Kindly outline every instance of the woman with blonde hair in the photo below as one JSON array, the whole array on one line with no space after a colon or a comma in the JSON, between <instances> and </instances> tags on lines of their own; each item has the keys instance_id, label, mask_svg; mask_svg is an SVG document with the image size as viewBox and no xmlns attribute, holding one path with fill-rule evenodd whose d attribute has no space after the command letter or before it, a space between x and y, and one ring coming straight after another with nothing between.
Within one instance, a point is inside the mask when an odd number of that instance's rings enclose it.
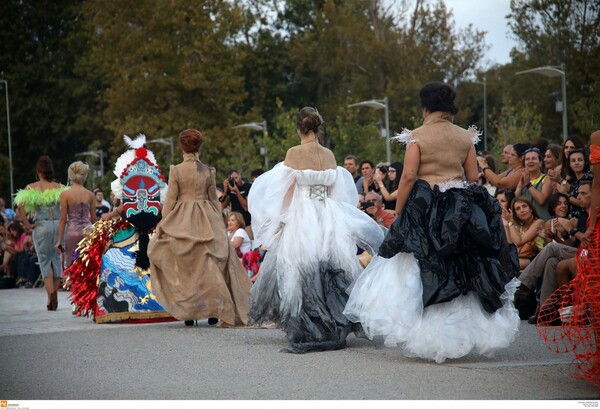
<instances>
[{"instance_id":1,"label":"woman with blonde hair","mask_svg":"<svg viewBox=\"0 0 600 409\"><path fill-rule=\"evenodd\" d=\"M58 238L55 244L56 251L63 251L65 254L65 259L64 268L68 268L74 262L74 254L78 244L84 237L85 229L96 222L95 203L95 198L94 194L83 186L89 172L89 166L81 161L71 163L68 169L68 176L71 183L71 186L60 194L60 214ZM62 245L64 239L64 248Z\"/></svg>"},{"instance_id":2,"label":"woman with blonde hair","mask_svg":"<svg viewBox=\"0 0 600 409\"><path fill-rule=\"evenodd\" d=\"M231 212L227 219L227 233L232 245L235 250L238 257L242 258L245 253L251 251L251 241L245 229L245 222L242 214L238 212Z\"/></svg>"}]
</instances>

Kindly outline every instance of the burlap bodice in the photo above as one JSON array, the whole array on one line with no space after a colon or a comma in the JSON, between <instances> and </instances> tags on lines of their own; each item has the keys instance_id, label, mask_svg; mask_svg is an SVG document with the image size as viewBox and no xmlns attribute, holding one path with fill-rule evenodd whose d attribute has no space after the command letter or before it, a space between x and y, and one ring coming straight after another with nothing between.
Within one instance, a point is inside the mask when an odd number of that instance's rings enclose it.
<instances>
[{"instance_id":1,"label":"burlap bodice","mask_svg":"<svg viewBox=\"0 0 600 409\"><path fill-rule=\"evenodd\" d=\"M468 131L452 123L452 115L446 112L433 112L425 118L422 126L412 131L412 137L420 150L420 164L418 177L433 186L447 181L463 179L464 175L463 164L472 145L472 139L473 135Z\"/></svg>"}]
</instances>

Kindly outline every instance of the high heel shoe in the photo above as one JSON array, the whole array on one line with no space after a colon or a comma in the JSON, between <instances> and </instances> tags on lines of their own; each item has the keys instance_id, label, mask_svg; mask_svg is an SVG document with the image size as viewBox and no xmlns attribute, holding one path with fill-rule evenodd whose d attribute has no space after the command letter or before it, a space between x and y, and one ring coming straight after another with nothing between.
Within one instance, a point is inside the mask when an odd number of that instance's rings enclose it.
<instances>
[{"instance_id":1,"label":"high heel shoe","mask_svg":"<svg viewBox=\"0 0 600 409\"><path fill-rule=\"evenodd\" d=\"M55 311L57 310L58 304L57 293L56 291L51 294L51 309L49 310Z\"/></svg>"}]
</instances>

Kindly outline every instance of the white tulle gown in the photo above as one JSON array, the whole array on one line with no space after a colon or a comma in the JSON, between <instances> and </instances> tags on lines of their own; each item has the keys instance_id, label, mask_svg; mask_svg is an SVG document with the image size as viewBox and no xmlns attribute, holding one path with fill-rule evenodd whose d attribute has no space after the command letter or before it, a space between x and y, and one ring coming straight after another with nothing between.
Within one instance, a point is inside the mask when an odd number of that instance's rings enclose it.
<instances>
[{"instance_id":1,"label":"white tulle gown","mask_svg":"<svg viewBox=\"0 0 600 409\"><path fill-rule=\"evenodd\" d=\"M293 169L281 163L262 175L254 182L249 195L249 210L252 216L254 237L254 246L259 245L268 250L260 267L259 276L250 293L250 324L272 321L285 331L292 348L290 352L303 352L314 350L338 349L345 347L345 339L349 332L359 330L359 326L350 322L342 313L348 297L347 288L362 269L357 258L357 245L372 253L383 240L383 230L368 215L357 209L358 195L352 177L348 171L340 167L322 171Z\"/></svg>"}]
</instances>

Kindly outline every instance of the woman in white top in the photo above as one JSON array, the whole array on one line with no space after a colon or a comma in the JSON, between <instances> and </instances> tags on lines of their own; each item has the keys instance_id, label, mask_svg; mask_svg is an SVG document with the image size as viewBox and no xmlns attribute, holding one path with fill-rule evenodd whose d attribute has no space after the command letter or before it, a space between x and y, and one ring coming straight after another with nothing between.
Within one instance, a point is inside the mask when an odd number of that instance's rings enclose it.
<instances>
[{"instance_id":1,"label":"woman in white top","mask_svg":"<svg viewBox=\"0 0 600 409\"><path fill-rule=\"evenodd\" d=\"M233 247L237 253L238 257L242 258L243 254L252 250L250 238L245 230L245 223L242 214L238 212L231 212L228 217L227 224L227 233Z\"/></svg>"}]
</instances>

